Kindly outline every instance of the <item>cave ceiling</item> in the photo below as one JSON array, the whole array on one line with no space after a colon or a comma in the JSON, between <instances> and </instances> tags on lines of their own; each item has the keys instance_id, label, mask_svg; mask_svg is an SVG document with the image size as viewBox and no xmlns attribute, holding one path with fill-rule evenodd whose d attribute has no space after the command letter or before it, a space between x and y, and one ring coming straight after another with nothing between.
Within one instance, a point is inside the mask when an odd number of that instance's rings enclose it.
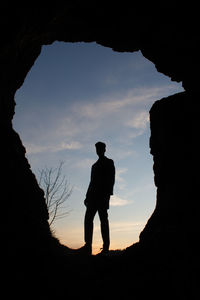
<instances>
[{"instance_id":1,"label":"cave ceiling","mask_svg":"<svg viewBox=\"0 0 200 300\"><path fill-rule=\"evenodd\" d=\"M74 42L95 42L103 46L112 48L114 51L125 52L132 52L140 50L145 57L154 63L158 71L168 76L173 80L179 82L183 81L183 87L187 89L195 88L197 80L195 74L198 68L199 60L198 45L199 41L198 26L198 10L186 3L173 2L159 3L153 2L147 3L143 1L128 4L119 2L109 6L103 2L99 3L86 1L80 3L77 1L68 1L67 4L49 4L45 7L37 6L32 1L27 5L2 5L1 14L1 42L0 61L2 66L0 75L4 84L9 86L15 91L22 85L27 73L40 53L42 45L48 45L55 41Z\"/></svg>"}]
</instances>

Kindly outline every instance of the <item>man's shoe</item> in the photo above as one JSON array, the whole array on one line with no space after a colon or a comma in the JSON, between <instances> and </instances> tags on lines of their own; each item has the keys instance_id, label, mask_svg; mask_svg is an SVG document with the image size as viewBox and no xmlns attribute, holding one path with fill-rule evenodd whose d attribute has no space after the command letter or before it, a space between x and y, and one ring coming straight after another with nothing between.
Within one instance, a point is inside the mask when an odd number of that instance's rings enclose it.
<instances>
[{"instance_id":1,"label":"man's shoe","mask_svg":"<svg viewBox=\"0 0 200 300\"><path fill-rule=\"evenodd\" d=\"M87 255L92 255L92 247L89 245L85 244L85 245L78 249L77 248L77 252L80 254Z\"/></svg>"},{"instance_id":2,"label":"man's shoe","mask_svg":"<svg viewBox=\"0 0 200 300\"><path fill-rule=\"evenodd\" d=\"M109 253L109 250L107 249L101 248L102 252L101 250L100 255L105 255L106 257Z\"/></svg>"}]
</instances>

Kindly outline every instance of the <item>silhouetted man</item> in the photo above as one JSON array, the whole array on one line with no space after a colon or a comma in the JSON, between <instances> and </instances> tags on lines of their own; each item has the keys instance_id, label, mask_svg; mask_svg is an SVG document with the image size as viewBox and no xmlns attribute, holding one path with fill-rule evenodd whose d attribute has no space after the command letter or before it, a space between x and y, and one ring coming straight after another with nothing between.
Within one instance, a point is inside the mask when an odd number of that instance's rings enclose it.
<instances>
[{"instance_id":1,"label":"silhouetted man","mask_svg":"<svg viewBox=\"0 0 200 300\"><path fill-rule=\"evenodd\" d=\"M91 178L84 203L87 209L86 210L84 224L84 229L85 245L83 248L86 253L91 254L92 252L93 223L94 218L97 211L99 216L101 225L101 231L103 242L103 248L102 253L107 253L109 249L110 242L109 231L109 226L108 215L107 211L109 208L109 204L110 196L113 195L113 188L115 180L115 169L113 160L110 159L105 156L106 147L105 143L99 142L95 144L96 148L96 152L99 157L96 163L92 166L91 173Z\"/></svg>"}]
</instances>

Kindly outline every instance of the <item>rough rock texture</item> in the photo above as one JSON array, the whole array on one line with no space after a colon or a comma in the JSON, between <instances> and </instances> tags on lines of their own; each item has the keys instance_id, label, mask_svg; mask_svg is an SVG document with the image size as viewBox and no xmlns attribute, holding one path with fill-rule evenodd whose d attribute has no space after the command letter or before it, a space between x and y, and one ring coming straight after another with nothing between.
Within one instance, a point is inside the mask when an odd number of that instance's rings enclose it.
<instances>
[{"instance_id":1,"label":"rough rock texture","mask_svg":"<svg viewBox=\"0 0 200 300\"><path fill-rule=\"evenodd\" d=\"M156 244L163 243L163 247L177 247L178 251L188 251L188 247L197 247L199 244L195 237L199 233L198 215L200 204L197 199L198 191L198 173L196 169L199 161L198 157L199 147L195 142L198 132L198 94L187 92L183 92L162 99L155 102L150 111L150 123L151 129L150 146L154 161L154 165L155 183L157 187L157 199L156 208L140 236L140 242L146 242L153 239Z\"/></svg>"},{"instance_id":2,"label":"rough rock texture","mask_svg":"<svg viewBox=\"0 0 200 300\"><path fill-rule=\"evenodd\" d=\"M52 245L58 247L50 232L48 224L48 216L43 194L37 183L25 156L25 150L19 137L12 127L12 120L14 113L14 96L16 91L22 84L29 70L40 53L42 45L50 44L55 41L76 42L80 41L89 42L95 41L99 44L111 48L116 51L142 51L143 55L154 63L158 71L183 84L186 92L157 101L151 109L151 152L154 158L155 181L157 188L157 203L156 208L140 237L140 242L125 251L129 262L122 265L137 270L139 278L133 274L138 293L144 290L144 285L152 289L154 276L168 292L173 287L179 294L182 285L176 286L175 275L171 276L171 272L181 278L184 286L182 266L186 264L185 256L190 256L190 276L186 279L189 289L194 282L194 269L198 266L199 258L196 250L195 255L195 268L191 258L196 248L199 225L198 219L199 205L197 188L198 184L195 173L198 163L198 104L199 100L198 92L199 48L198 7L185 1L180 4L176 1L163 3L141 1L128 4L119 1L109 8L107 4L87 1L69 1L65 4L48 3L48 7L36 6L35 2L29 1L27 5L1 4L0 15L1 46L0 51L0 80L1 84L0 95L1 160L1 171L2 176L1 185L2 196L1 205L1 235L3 254L18 257L10 261L11 266L15 265L16 275L18 286L21 284L20 261L23 261L24 273L30 274L34 268L40 276L35 284L40 286L41 282L46 278L45 284L51 282L51 269L48 269L48 257ZM84 285L88 279L95 280L81 270L83 261L65 258L63 275L67 273L67 267L71 275L67 277L69 284L84 277ZM165 263L164 268L160 267L166 259L166 253L177 253L181 250L182 254L178 266L173 257L170 270ZM121 273L115 271L118 258L112 266L112 287L120 287L120 280L115 277ZM128 281L130 291L133 284L130 277L124 276L120 296ZM61 260L57 263L51 258L54 272L59 273L62 265ZM33 260L33 254L45 255L45 268L42 260ZM108 277L103 281L98 277L96 281L97 289L100 281L103 287L107 286ZM95 267L97 273L103 266L101 260ZM33 262L26 268L26 261ZM166 285L161 282L161 278L167 281ZM140 260L135 259L135 255L140 257ZM154 263L149 265L152 258ZM154 272L155 262L157 267ZM30 279L34 282L35 277ZM114 294L118 295L117 289Z\"/></svg>"}]
</instances>

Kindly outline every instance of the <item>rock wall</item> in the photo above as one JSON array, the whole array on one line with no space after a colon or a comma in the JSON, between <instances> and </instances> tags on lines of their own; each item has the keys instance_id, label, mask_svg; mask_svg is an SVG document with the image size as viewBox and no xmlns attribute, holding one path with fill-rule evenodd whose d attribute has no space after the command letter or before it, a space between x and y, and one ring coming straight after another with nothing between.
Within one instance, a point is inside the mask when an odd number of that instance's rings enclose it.
<instances>
[{"instance_id":1,"label":"rock wall","mask_svg":"<svg viewBox=\"0 0 200 300\"><path fill-rule=\"evenodd\" d=\"M27 253L27 251L32 251L37 252L37 250L45 251L49 238L51 234L48 223L48 211L46 206L43 192L38 185L35 176L32 172L29 164L25 156L25 150L18 135L11 127L6 130L3 140L3 146L1 150L3 161L1 165L1 169L3 172L1 182L1 187L3 195L1 205L1 237L4 241L1 250L5 250L7 254Z\"/></svg>"},{"instance_id":2,"label":"rock wall","mask_svg":"<svg viewBox=\"0 0 200 300\"><path fill-rule=\"evenodd\" d=\"M155 102L150 111L150 124L151 128L150 147L154 162L154 177L157 188L157 200L156 207L144 230L140 235L140 243L147 243L162 244L165 249L174 249L188 251L188 248L197 247L198 243L195 237L199 234L198 214L200 206L198 199L198 165L199 161L198 154L199 146L197 145L198 129L198 94L186 92L182 92L162 99Z\"/></svg>"}]
</instances>

